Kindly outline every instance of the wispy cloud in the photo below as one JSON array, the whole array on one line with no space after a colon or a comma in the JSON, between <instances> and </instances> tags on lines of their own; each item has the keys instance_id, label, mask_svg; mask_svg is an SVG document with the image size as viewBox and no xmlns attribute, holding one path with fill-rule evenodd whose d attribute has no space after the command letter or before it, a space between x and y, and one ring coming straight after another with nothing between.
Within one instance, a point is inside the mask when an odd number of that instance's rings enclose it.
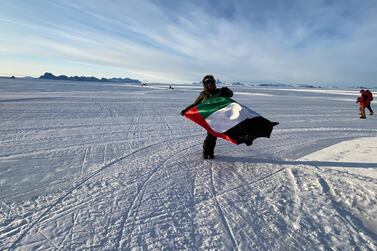
<instances>
[{"instance_id":1,"label":"wispy cloud","mask_svg":"<svg viewBox=\"0 0 377 251\"><path fill-rule=\"evenodd\" d=\"M260 1L128 1L112 0L49 1L45 0L34 1L4 0L0 2L0 32L6 37L0 40L0 52L2 73L6 68L12 74L24 72L28 64L33 65L31 74L38 75L53 68L60 74L82 73L80 75L113 76L129 76L152 81L169 81L190 82L200 80L203 74L212 73L225 81L272 81L296 83L319 83L338 84L375 83L377 74L374 68L377 62L377 54L374 48L377 38L377 3L373 1Z\"/></svg>"}]
</instances>

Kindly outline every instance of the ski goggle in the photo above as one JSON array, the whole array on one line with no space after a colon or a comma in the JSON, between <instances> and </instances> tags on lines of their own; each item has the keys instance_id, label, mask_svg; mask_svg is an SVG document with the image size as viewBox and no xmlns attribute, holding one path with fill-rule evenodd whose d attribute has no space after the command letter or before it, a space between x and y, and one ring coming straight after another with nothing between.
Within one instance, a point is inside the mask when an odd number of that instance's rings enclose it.
<instances>
[{"instance_id":1,"label":"ski goggle","mask_svg":"<svg viewBox=\"0 0 377 251\"><path fill-rule=\"evenodd\" d=\"M215 84L215 81L212 79L208 79L210 78L206 79L205 79L203 83L205 86L209 86Z\"/></svg>"}]
</instances>

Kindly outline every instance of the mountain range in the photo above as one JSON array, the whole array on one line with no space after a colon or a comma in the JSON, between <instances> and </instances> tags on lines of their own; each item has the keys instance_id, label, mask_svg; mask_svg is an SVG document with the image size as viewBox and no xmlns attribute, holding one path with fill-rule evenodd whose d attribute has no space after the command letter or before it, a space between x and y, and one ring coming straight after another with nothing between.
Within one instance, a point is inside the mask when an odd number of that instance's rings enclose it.
<instances>
[{"instance_id":1,"label":"mountain range","mask_svg":"<svg viewBox=\"0 0 377 251\"><path fill-rule=\"evenodd\" d=\"M82 76L75 76L71 77L64 75L55 76L54 74L47 72L46 73L39 77L39 79L58 80L80 81L84 81L101 82L121 82L132 83L136 83L140 84L142 82L138 80L137 79L125 78L99 78L101 79L91 76L92 77Z\"/></svg>"}]
</instances>

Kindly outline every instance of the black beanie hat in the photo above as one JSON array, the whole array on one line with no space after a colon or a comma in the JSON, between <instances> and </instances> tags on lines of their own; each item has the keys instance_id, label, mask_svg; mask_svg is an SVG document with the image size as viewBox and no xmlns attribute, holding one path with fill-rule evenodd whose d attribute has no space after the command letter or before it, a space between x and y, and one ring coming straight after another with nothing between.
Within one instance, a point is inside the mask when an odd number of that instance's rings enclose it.
<instances>
[{"instance_id":1,"label":"black beanie hat","mask_svg":"<svg viewBox=\"0 0 377 251\"><path fill-rule=\"evenodd\" d=\"M204 75L203 81L202 79L203 86L205 82L210 81L210 83L215 84L216 84L216 81L213 75L206 75L205 77Z\"/></svg>"}]
</instances>

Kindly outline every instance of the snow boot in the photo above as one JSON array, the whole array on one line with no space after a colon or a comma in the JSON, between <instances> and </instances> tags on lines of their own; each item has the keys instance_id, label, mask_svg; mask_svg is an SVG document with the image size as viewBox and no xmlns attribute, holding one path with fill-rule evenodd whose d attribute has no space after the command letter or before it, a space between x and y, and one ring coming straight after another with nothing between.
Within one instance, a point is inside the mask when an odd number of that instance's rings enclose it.
<instances>
[{"instance_id":1,"label":"snow boot","mask_svg":"<svg viewBox=\"0 0 377 251\"><path fill-rule=\"evenodd\" d=\"M202 153L203 159L214 159L214 154L207 154L207 153L203 151Z\"/></svg>"},{"instance_id":2,"label":"snow boot","mask_svg":"<svg viewBox=\"0 0 377 251\"><path fill-rule=\"evenodd\" d=\"M203 159L208 159L209 158L208 154L207 154L203 151L202 153Z\"/></svg>"}]
</instances>

